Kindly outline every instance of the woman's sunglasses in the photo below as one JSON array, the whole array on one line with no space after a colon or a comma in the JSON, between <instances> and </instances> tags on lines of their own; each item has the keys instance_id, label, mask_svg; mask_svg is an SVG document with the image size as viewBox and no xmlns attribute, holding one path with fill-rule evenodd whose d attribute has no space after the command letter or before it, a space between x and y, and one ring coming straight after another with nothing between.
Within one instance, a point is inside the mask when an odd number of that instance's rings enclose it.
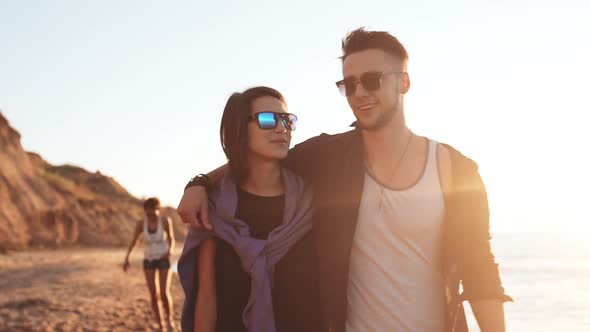
<instances>
[{"instance_id":1,"label":"woman's sunglasses","mask_svg":"<svg viewBox=\"0 0 590 332\"><path fill-rule=\"evenodd\" d=\"M281 121L286 130L293 131L296 129L297 116L293 114L289 113L275 112L259 112L249 116L248 119L249 121L256 120L260 129L266 130L275 129L277 126L279 121Z\"/></svg>"},{"instance_id":2,"label":"woman's sunglasses","mask_svg":"<svg viewBox=\"0 0 590 332\"><path fill-rule=\"evenodd\" d=\"M378 90L381 87L383 76L393 74L398 74L404 72L394 71L391 72L367 72L362 74L358 80L353 78L346 78L335 83L340 92L344 96L353 96L356 90L357 83L360 83L366 91L370 91L370 92Z\"/></svg>"}]
</instances>

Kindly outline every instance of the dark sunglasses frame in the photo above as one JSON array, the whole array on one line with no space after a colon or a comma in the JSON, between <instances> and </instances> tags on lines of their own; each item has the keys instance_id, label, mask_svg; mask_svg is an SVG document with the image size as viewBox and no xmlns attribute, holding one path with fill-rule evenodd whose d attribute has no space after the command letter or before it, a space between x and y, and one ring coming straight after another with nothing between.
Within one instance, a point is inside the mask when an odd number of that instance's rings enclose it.
<instances>
[{"instance_id":1,"label":"dark sunglasses frame","mask_svg":"<svg viewBox=\"0 0 590 332\"><path fill-rule=\"evenodd\" d=\"M383 76L388 75L406 73L403 71L394 71L386 72L370 71L362 74L359 79L350 78L346 78L335 83L338 88L340 92L343 96L352 96L356 91L356 87L359 82L366 91L373 92L371 91L376 91L380 88L382 84Z\"/></svg>"},{"instance_id":2,"label":"dark sunglasses frame","mask_svg":"<svg viewBox=\"0 0 590 332\"><path fill-rule=\"evenodd\" d=\"M296 129L297 116L295 114L279 112L266 111L264 112L259 112L252 114L248 116L248 121L256 120L259 128L263 130L270 130L274 129L278 126L279 120L287 130L292 131ZM274 125L272 127L264 125L260 118L264 114L273 114L274 121Z\"/></svg>"}]
</instances>

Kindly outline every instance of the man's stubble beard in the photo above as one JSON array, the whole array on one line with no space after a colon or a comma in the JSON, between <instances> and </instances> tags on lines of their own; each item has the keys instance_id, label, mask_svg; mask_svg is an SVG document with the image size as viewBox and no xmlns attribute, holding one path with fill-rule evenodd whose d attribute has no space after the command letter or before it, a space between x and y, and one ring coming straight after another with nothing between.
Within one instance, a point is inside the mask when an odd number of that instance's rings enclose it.
<instances>
[{"instance_id":1,"label":"man's stubble beard","mask_svg":"<svg viewBox=\"0 0 590 332\"><path fill-rule=\"evenodd\" d=\"M380 113L377 119L374 124L370 125L365 124L357 118L356 127L360 129L372 132L377 131L383 128L391 122L394 116L398 113L399 109L399 105L395 106L385 112Z\"/></svg>"}]
</instances>

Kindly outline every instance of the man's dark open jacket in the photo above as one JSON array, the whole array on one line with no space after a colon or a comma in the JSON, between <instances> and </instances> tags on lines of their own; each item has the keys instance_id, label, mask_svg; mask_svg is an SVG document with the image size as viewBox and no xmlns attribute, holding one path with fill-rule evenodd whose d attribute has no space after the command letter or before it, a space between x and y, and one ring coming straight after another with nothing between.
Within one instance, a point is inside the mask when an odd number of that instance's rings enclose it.
<instances>
[{"instance_id":1,"label":"man's dark open jacket","mask_svg":"<svg viewBox=\"0 0 590 332\"><path fill-rule=\"evenodd\" d=\"M299 144L290 150L284 165L310 181L314 187L315 195L314 202L315 214L314 219L322 310L325 331L338 332L345 330L350 252L358 216L365 171L363 159L364 151L360 130L356 129L337 135L323 134ZM462 304L464 300L474 301L487 299L510 300L504 293L499 276L498 268L490 249L489 214L486 192L475 162L467 158L450 146L444 145L450 152L452 168L452 183L453 193L445 196L445 214L443 232L443 242L444 272L447 288L446 332L457 332L468 331ZM463 294L459 293L459 284L463 286Z\"/></svg>"}]
</instances>

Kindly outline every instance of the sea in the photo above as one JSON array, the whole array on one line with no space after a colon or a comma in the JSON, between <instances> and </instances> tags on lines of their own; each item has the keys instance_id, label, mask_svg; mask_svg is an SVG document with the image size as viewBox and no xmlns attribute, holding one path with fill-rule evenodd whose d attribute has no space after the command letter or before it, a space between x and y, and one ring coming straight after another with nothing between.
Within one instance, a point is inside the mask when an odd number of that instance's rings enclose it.
<instances>
[{"instance_id":1,"label":"sea","mask_svg":"<svg viewBox=\"0 0 590 332\"><path fill-rule=\"evenodd\" d=\"M590 332L590 241L589 230L567 233L562 232L548 233L496 233L492 240L492 248L499 266L505 292L514 298L514 302L505 304L505 310L507 331L522 332L547 332L551 331L576 332ZM480 331L467 304L470 331Z\"/></svg>"}]
</instances>

